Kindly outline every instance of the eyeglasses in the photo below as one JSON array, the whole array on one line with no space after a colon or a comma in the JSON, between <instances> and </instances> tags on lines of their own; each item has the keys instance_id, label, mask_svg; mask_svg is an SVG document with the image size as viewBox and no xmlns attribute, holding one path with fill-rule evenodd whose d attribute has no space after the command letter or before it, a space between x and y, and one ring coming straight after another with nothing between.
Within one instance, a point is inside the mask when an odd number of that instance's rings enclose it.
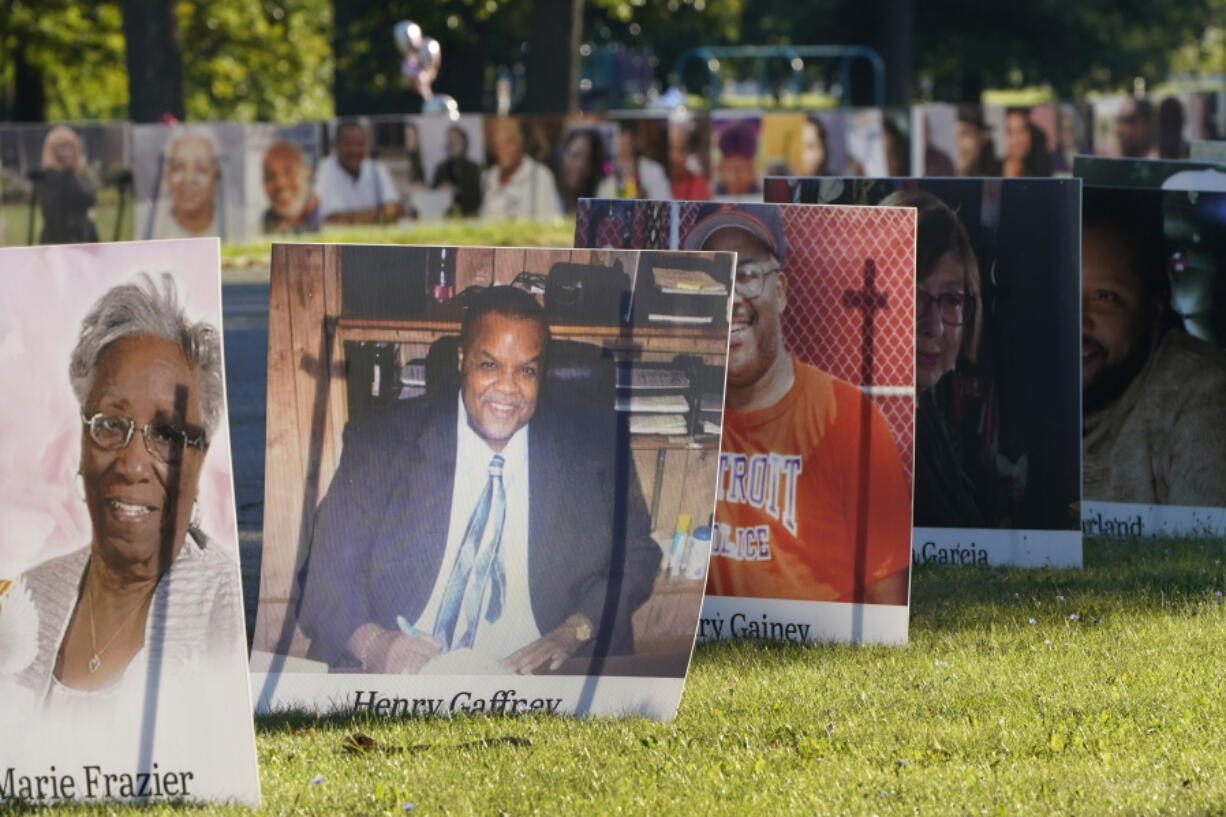
<instances>
[{"instance_id":1,"label":"eyeglasses","mask_svg":"<svg viewBox=\"0 0 1226 817\"><path fill-rule=\"evenodd\" d=\"M166 423L150 423L139 427L147 452L162 463L173 463L179 459L185 446L203 451L207 446L207 437L203 430L193 436L185 430ZM107 452L125 449L137 428L132 419L100 412L89 416L82 415L82 421L94 443Z\"/></svg>"},{"instance_id":2,"label":"eyeglasses","mask_svg":"<svg viewBox=\"0 0 1226 817\"><path fill-rule=\"evenodd\" d=\"M972 321L975 309L975 301L970 292L945 292L936 297L922 289L917 289L916 300L917 323L927 318L934 303L938 304L939 313L943 323L952 326L961 326Z\"/></svg>"},{"instance_id":3,"label":"eyeglasses","mask_svg":"<svg viewBox=\"0 0 1226 817\"><path fill-rule=\"evenodd\" d=\"M738 265L735 275L735 292L745 299L753 299L762 294L766 277L771 274L778 272L783 268L776 262L763 262L761 263L749 263L742 265Z\"/></svg>"}]
</instances>

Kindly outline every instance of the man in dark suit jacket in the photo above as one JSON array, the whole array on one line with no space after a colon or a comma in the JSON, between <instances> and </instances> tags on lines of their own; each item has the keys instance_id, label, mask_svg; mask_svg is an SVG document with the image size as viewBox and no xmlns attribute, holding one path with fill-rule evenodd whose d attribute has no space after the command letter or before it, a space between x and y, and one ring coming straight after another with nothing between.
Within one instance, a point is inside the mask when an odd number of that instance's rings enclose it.
<instances>
[{"instance_id":1,"label":"man in dark suit jacket","mask_svg":"<svg viewBox=\"0 0 1226 817\"><path fill-rule=\"evenodd\" d=\"M345 430L342 460L317 514L299 613L299 625L311 641L308 656L336 667L388 673L415 672L446 648L437 637L413 626L452 571L455 558L444 564L448 541L457 537L452 506L455 481L461 405L469 427L491 452L502 452L522 428L527 435L529 500L527 512L528 596L538 638L527 644L508 643L498 658L507 670L526 673L544 666L556 668L571 655L633 654L632 613L649 598L662 556L650 535L650 522L624 436L619 440L613 409L539 399L550 330L534 297L510 287L493 287L465 313L459 353L460 392L405 401L354 420ZM506 587L507 597L523 588Z\"/></svg>"}]
</instances>

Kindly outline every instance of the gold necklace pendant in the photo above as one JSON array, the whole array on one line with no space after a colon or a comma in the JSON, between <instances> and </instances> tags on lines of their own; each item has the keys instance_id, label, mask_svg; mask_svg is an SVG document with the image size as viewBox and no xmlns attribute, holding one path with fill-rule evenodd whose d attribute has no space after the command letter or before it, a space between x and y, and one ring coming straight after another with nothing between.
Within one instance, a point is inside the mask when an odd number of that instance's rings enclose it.
<instances>
[{"instance_id":1,"label":"gold necklace pendant","mask_svg":"<svg viewBox=\"0 0 1226 817\"><path fill-rule=\"evenodd\" d=\"M96 674L102 665L100 654L110 647L143 607L144 603L137 604L123 619L107 641L100 649L97 644L96 627L93 605L93 594L87 578L84 593L86 600L89 615L91 647L94 651L87 664L89 674ZM153 599L150 593L149 600Z\"/></svg>"}]
</instances>

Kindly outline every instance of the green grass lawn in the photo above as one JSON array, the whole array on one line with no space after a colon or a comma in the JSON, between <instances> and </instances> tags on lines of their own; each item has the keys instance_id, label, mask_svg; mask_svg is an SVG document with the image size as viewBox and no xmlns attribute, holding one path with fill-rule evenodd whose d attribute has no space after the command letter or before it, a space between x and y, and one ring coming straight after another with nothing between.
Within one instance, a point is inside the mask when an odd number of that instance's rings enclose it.
<instances>
[{"instance_id":1,"label":"green grass lawn","mask_svg":"<svg viewBox=\"0 0 1226 817\"><path fill-rule=\"evenodd\" d=\"M544 716L460 717L450 720L388 720L269 717L256 720L266 814L391 815L436 815L567 814L728 815L1226 815L1226 663L1222 659L1226 541L1166 541L1125 545L1090 542L1086 570L916 569L910 645L904 648L781 647L750 642L698 648L678 719L667 725L638 720L584 720ZM373 753L347 752L344 739L359 731L378 742ZM146 810L244 814L242 809L161 806ZM77 807L66 813L135 813L135 808Z\"/></svg>"},{"instance_id":2,"label":"green grass lawn","mask_svg":"<svg viewBox=\"0 0 1226 817\"><path fill-rule=\"evenodd\" d=\"M38 241L43 222L41 211L34 211L34 229L31 242L30 222L31 211L27 203L8 203L0 206L0 238L3 242L0 246L25 246ZM118 193L112 188L104 187L98 194L98 202L94 209L94 218L100 241L112 241L115 237L116 220L120 217ZM120 240L130 240L133 236L133 200L129 197L124 206L119 234Z\"/></svg>"},{"instance_id":3,"label":"green grass lawn","mask_svg":"<svg viewBox=\"0 0 1226 817\"><path fill-rule=\"evenodd\" d=\"M573 247L575 223L571 217L547 222L456 220L415 223L407 227L394 226L346 227L328 228L320 232L300 235L275 235L248 242L223 244L221 251L223 274L228 281L234 278L267 278L271 246L275 242L316 242L390 244L414 244L434 246L494 246ZM0 205L1 246L24 246L28 244L29 208L24 204ZM118 211L117 201L102 200L95 209L96 224L102 241L111 241ZM132 238L132 212L130 201L123 215L122 238ZM35 214L35 243L42 223L41 214Z\"/></svg>"},{"instance_id":4,"label":"green grass lawn","mask_svg":"<svg viewBox=\"0 0 1226 817\"><path fill-rule=\"evenodd\" d=\"M223 245L221 253L223 269L228 277L246 270L256 270L267 276L271 245L275 242L310 242L388 244L414 244L434 246L497 246L572 247L574 240L574 219L559 219L545 222L507 221L452 220L414 223L410 226L330 227L318 233L298 235L272 236L253 242Z\"/></svg>"}]
</instances>

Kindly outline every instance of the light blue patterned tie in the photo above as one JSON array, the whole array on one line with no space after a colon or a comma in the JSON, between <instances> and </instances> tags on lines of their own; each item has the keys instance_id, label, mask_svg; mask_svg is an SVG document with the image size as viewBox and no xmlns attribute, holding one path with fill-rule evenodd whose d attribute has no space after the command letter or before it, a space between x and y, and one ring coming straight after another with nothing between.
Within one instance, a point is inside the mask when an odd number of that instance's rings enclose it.
<instances>
[{"instance_id":1,"label":"light blue patterned tie","mask_svg":"<svg viewBox=\"0 0 1226 817\"><path fill-rule=\"evenodd\" d=\"M504 460L501 455L494 455L490 462L487 483L470 517L441 602L433 636L447 650L472 647L487 589L490 593L485 619L493 623L501 616L505 588L505 572L500 553L501 536L505 519L506 502L502 474ZM455 633L462 611L463 625L458 638Z\"/></svg>"}]
</instances>

